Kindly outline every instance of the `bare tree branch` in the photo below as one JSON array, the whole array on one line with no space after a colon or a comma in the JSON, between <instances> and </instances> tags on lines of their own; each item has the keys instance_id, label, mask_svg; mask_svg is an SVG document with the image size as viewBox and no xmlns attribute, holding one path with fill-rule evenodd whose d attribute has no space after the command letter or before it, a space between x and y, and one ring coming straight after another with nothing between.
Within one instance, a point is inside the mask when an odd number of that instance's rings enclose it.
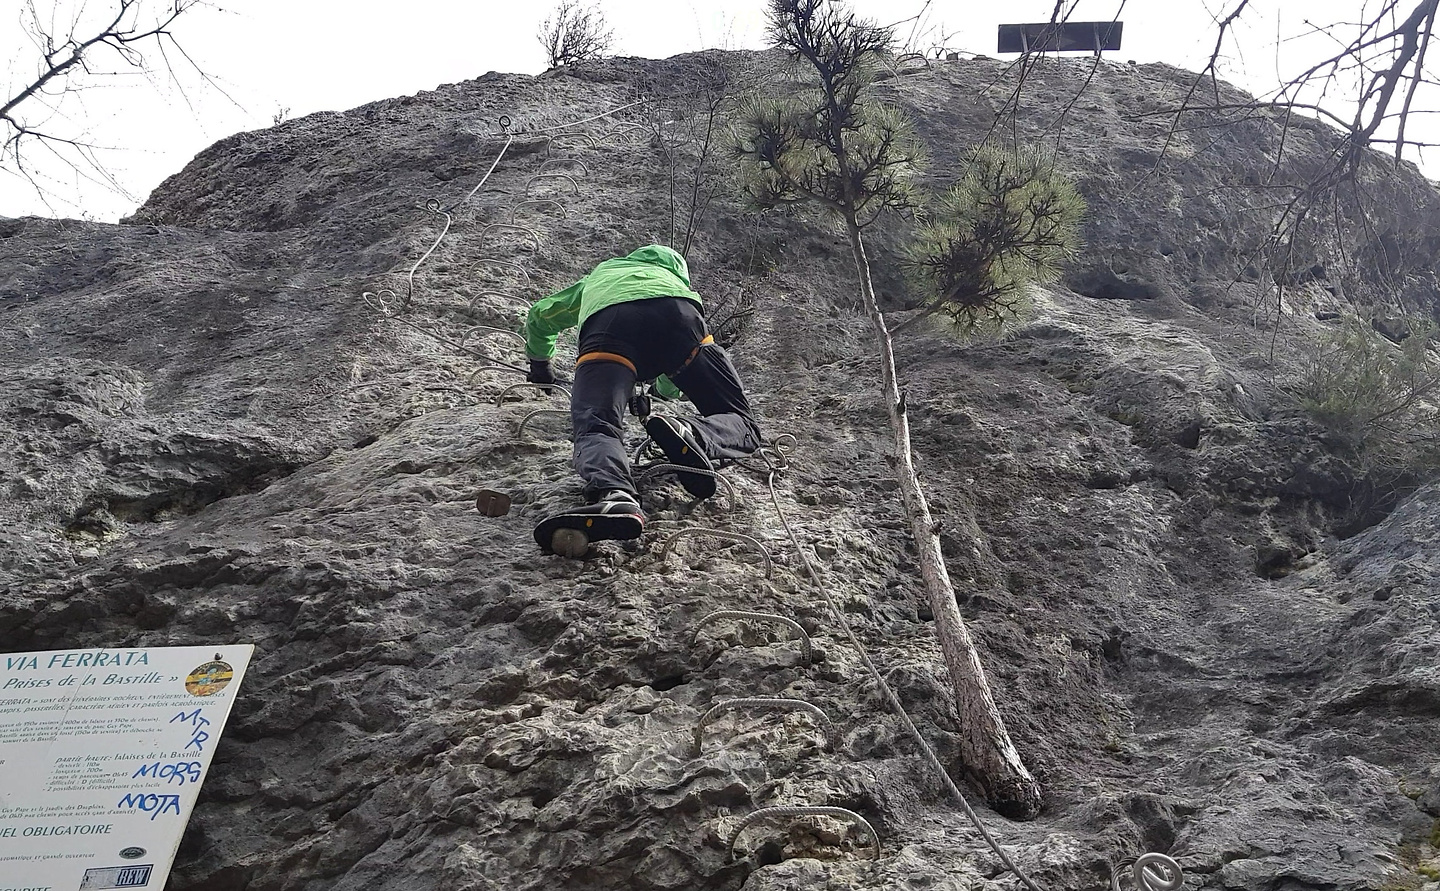
<instances>
[{"instance_id":1,"label":"bare tree branch","mask_svg":"<svg viewBox=\"0 0 1440 891\"><path fill-rule=\"evenodd\" d=\"M150 75L150 52L159 53L167 79L178 86L180 82L166 52L167 45L178 52L206 83L220 89L184 50L174 35L173 26L183 16L205 0L105 0L105 14L88 28L84 26L89 5L81 4L67 23L57 24L61 6L51 6L46 16L35 0L26 0L19 19L37 54L34 78L7 91L9 96L0 99L0 169L10 169L26 179L49 208L49 191L26 156L28 148L42 149L54 160L69 167L76 176L119 194L128 194L98 155L105 149L79 134L66 134L64 100L90 89L92 79L117 76L127 69ZM83 131L83 124L71 121L73 129Z\"/></svg>"}]
</instances>

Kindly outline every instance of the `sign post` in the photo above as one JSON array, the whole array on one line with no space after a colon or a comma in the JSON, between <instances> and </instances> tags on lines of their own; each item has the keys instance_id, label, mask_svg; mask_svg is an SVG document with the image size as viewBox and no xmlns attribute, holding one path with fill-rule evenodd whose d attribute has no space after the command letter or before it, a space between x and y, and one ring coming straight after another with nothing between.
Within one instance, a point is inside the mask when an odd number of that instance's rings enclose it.
<instances>
[{"instance_id":1,"label":"sign post","mask_svg":"<svg viewBox=\"0 0 1440 891\"><path fill-rule=\"evenodd\" d=\"M254 648L239 646L88 650L0 654L0 891L104 891L136 888L157 891L165 886L180 840Z\"/></svg>"}]
</instances>

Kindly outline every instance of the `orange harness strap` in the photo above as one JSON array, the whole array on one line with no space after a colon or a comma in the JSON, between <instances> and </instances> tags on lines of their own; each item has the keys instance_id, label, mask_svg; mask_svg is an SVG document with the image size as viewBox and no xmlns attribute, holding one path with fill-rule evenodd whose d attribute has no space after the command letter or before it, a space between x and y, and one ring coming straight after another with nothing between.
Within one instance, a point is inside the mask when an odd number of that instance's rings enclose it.
<instances>
[{"instance_id":1,"label":"orange harness strap","mask_svg":"<svg viewBox=\"0 0 1440 891\"><path fill-rule=\"evenodd\" d=\"M673 372L669 372L666 376L673 379L674 375L681 373L690 365L699 353L701 348L714 343L713 335L707 334L691 352L687 358L681 366Z\"/></svg>"},{"instance_id":2,"label":"orange harness strap","mask_svg":"<svg viewBox=\"0 0 1440 891\"><path fill-rule=\"evenodd\" d=\"M593 361L607 361L618 362L636 373L636 368L633 362L626 357L617 353L600 351L592 351L579 356L576 361L576 366ZM671 377L685 370L693 361L699 353L701 348L714 343L713 335L707 334L691 352L679 368L666 375Z\"/></svg>"},{"instance_id":3,"label":"orange harness strap","mask_svg":"<svg viewBox=\"0 0 1440 891\"><path fill-rule=\"evenodd\" d=\"M624 356L616 353L599 351L594 351L579 356L576 361L576 366L593 361L607 361L619 363L628 368L634 373L636 368L633 362Z\"/></svg>"}]
</instances>

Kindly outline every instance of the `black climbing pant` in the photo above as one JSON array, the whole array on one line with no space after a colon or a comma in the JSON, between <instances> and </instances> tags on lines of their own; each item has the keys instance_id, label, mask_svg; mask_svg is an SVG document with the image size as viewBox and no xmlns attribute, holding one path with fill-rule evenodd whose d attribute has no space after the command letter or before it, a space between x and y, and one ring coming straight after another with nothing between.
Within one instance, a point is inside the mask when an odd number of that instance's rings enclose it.
<instances>
[{"instance_id":1,"label":"black climbing pant","mask_svg":"<svg viewBox=\"0 0 1440 891\"><path fill-rule=\"evenodd\" d=\"M590 501L613 489L636 492L623 440L623 418L636 380L651 380L664 373L687 395L702 417L686 419L710 459L741 458L759 448L762 437L733 364L721 346L708 342L704 318L697 303L686 298L659 297L616 304L594 314L582 326L579 342L580 363L575 370L571 404L574 444L574 467L584 482L585 497Z\"/></svg>"}]
</instances>

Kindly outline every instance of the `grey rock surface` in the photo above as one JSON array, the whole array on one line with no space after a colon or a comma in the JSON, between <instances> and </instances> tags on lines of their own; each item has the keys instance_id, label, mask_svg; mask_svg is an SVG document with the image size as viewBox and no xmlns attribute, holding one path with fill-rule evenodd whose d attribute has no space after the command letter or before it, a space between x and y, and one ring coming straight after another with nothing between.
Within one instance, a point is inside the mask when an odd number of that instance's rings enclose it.
<instances>
[{"instance_id":1,"label":"grey rock surface","mask_svg":"<svg viewBox=\"0 0 1440 891\"><path fill-rule=\"evenodd\" d=\"M650 533L638 547L600 546L590 560L543 558L529 531L538 518L578 497L563 418L540 417L516 427L531 410L555 405L529 393L494 401L516 379L473 352L518 361L511 338L487 333L455 348L473 324L514 328L525 300L566 285L603 257L669 236L660 150L640 128L578 127L593 139L545 140L532 132L627 104L639 85L682 76L691 59L614 61L539 78L494 75L342 113L312 116L221 141L160 187L126 225L0 220L0 651L247 641L258 648L248 680L181 850L170 891L480 891L480 889L1005 889L1019 887L949 802L802 574L764 476L728 470L738 502L692 504L663 476L643 493ZM1035 318L1000 343L960 345L941 330L909 332L897 341L923 480L941 520L964 611L1025 761L1047 793L1047 810L1030 824L982 813L1006 850L1043 888L1088 890L1108 882L1110 863L1145 851L1169 852L1188 870L1187 887L1262 890L1375 888L1418 881L1440 815L1440 487L1423 487L1358 511L1354 494L1367 480L1327 433L1296 408L1282 383L1341 300L1381 300L1433 309L1438 196L1414 171L1368 173L1376 214L1369 227L1342 204L1332 227L1354 249L1342 254L1328 238L1304 240L1295 286L1274 304L1247 259L1273 223L1269 194L1246 187L1273 168L1282 122L1261 115L1236 128L1171 133L1163 118L1147 116L1187 90L1190 75L1166 67L1101 64L1056 146L1091 201L1085 256L1065 285L1037 294ZM753 292L759 309L735 354L769 433L795 435L778 499L832 593L944 762L961 777L955 720L888 464L888 439L866 322L856 311L846 245L831 229L804 216L744 218L722 199L707 218L690 258L697 286L706 295ZM935 184L954 176L958 149L981 139L1005 97L1000 63L937 63L879 86L908 109L936 158ZM1018 126L1049 137L1089 64L1047 63L1031 74ZM805 715L733 713L692 750L695 721L716 701L757 695L806 698L838 726L832 752ZM816 803L856 810L883 841L878 862L865 837L830 817L749 827L727 857L738 821L760 806ZM784 613L814 636L815 664L785 630L749 622L719 622L690 640L700 618L719 608ZM660 545L671 533L703 523L758 538L777 563L772 580L746 544L682 540L666 559ZM903 229L876 230L876 272L889 306L903 314L909 295L895 263ZM1314 123L1292 123L1283 174L1303 176L1333 136ZM422 208L433 197L454 219L442 241L413 275L413 302L387 298L392 317L362 292L407 294L412 271L445 222ZM481 488L514 498L510 515L482 518L472 507ZM981 533L979 561L959 558L973 518Z\"/></svg>"}]
</instances>

